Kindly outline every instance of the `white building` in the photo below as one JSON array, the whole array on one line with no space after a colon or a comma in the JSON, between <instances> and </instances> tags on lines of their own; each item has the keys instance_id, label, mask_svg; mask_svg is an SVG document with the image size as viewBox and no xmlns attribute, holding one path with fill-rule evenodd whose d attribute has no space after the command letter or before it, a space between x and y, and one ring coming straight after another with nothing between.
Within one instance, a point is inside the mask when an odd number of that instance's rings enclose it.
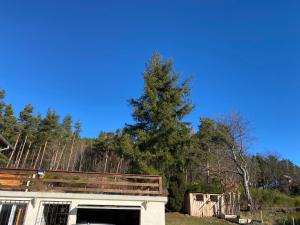
<instances>
[{"instance_id":1,"label":"white building","mask_svg":"<svg viewBox=\"0 0 300 225\"><path fill-rule=\"evenodd\" d=\"M67 180L48 178L35 178L34 174L34 170L16 170L0 169L0 225L64 225L87 224L140 225L165 225L165 205L168 199L162 195L161 177L156 184L154 176L120 175L110 175L106 174L105 177L118 177L119 181L113 181L108 178L104 181L98 181L101 174L93 173L89 173L85 181L75 180L69 181L66 186L52 184L63 183ZM122 179L139 179L144 181L132 183L133 187L127 182ZM61 172L51 171L46 171L46 174L57 174ZM144 183L147 178L153 180L152 182ZM73 184L84 184L85 187L79 187ZM63 172L66 173L78 176L78 173ZM16 184L16 180L21 182ZM9 186L9 180L12 182ZM43 189L41 192L37 189ZM77 193L68 193L71 191ZM86 174L80 173L81 176Z\"/></svg>"}]
</instances>

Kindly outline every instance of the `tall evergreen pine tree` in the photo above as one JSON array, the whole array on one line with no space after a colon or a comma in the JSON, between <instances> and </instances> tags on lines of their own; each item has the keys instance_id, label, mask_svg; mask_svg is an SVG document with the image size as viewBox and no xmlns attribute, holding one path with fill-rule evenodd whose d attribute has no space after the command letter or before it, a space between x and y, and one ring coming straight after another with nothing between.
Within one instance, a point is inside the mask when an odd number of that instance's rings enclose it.
<instances>
[{"instance_id":1,"label":"tall evergreen pine tree","mask_svg":"<svg viewBox=\"0 0 300 225\"><path fill-rule=\"evenodd\" d=\"M130 103L134 110L133 117L136 122L134 125L127 125L127 132L129 132L137 144L139 151L139 156L136 165L137 172L153 174L154 173L164 175L167 186L170 180L179 182L183 181L182 177L185 161L183 154L189 147L191 141L190 136L191 131L188 123L182 121L185 116L190 113L193 107L189 98L190 90L187 80L179 84L180 75L174 71L171 59L166 61L158 54L155 53L147 65L144 74L144 79L145 83L143 95L137 99L131 99ZM177 210L181 205L184 196L168 196L175 198L174 203L170 208ZM172 183L174 185L169 187L169 193L179 193L173 189L183 186Z\"/></svg>"}]
</instances>

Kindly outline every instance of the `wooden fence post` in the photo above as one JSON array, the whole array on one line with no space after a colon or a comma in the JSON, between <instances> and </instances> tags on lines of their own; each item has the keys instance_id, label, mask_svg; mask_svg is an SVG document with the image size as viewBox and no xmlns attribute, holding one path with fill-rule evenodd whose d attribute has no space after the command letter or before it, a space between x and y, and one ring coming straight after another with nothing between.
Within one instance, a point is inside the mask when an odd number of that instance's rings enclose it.
<instances>
[{"instance_id":1,"label":"wooden fence post","mask_svg":"<svg viewBox=\"0 0 300 225\"><path fill-rule=\"evenodd\" d=\"M260 214L262 224L264 224L263 218L263 214L261 209Z\"/></svg>"},{"instance_id":2,"label":"wooden fence post","mask_svg":"<svg viewBox=\"0 0 300 225\"><path fill-rule=\"evenodd\" d=\"M159 191L160 195L163 195L163 186L162 177L159 177Z\"/></svg>"},{"instance_id":3,"label":"wooden fence post","mask_svg":"<svg viewBox=\"0 0 300 225\"><path fill-rule=\"evenodd\" d=\"M292 217L292 221L293 225L295 225L295 221L294 217Z\"/></svg>"}]
</instances>

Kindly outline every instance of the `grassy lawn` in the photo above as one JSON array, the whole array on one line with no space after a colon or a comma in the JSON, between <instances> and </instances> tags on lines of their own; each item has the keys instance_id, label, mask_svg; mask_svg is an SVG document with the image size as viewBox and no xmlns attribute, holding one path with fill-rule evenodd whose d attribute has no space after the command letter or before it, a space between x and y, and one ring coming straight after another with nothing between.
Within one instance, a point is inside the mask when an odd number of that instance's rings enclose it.
<instances>
[{"instance_id":1,"label":"grassy lawn","mask_svg":"<svg viewBox=\"0 0 300 225\"><path fill-rule=\"evenodd\" d=\"M201 218L193 217L186 215L178 213L167 213L166 216L166 225L228 225L233 224L226 221L220 219L214 218Z\"/></svg>"},{"instance_id":2,"label":"grassy lawn","mask_svg":"<svg viewBox=\"0 0 300 225\"><path fill-rule=\"evenodd\" d=\"M291 219L293 216L295 220L295 225L300 225L300 214L299 212L295 212L291 213L283 212L278 211L270 212L263 211L263 215L264 225L287 225L292 224ZM260 212L252 213L247 213L243 212L241 215L242 218L250 218L256 220L260 220L261 217Z\"/></svg>"},{"instance_id":3,"label":"grassy lawn","mask_svg":"<svg viewBox=\"0 0 300 225\"><path fill-rule=\"evenodd\" d=\"M233 225L233 223L230 223L224 220L216 218L202 218L192 217L184 214L176 213L166 213L166 225ZM274 212L263 212L263 216L264 222L265 225L291 225L291 217L295 217L295 223L296 225L300 225L300 213L294 213ZM256 213L242 213L241 217L244 218L249 218L253 219L260 220L260 213L258 212Z\"/></svg>"}]
</instances>

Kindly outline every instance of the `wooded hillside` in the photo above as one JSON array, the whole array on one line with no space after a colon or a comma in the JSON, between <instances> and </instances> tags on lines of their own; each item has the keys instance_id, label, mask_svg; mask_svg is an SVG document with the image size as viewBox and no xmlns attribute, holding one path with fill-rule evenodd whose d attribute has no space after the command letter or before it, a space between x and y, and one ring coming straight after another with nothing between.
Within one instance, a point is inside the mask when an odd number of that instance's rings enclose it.
<instances>
[{"instance_id":1,"label":"wooded hillside","mask_svg":"<svg viewBox=\"0 0 300 225\"><path fill-rule=\"evenodd\" d=\"M181 82L180 74L174 71L173 62L162 58L159 54L154 54L147 64L144 74L144 91L139 98L129 100L133 113L134 124L127 124L114 132L106 132L101 130L97 138L86 138L80 136L81 130L81 122L74 122L71 115L60 116L53 109L49 109L45 116L35 110L31 104L26 105L17 116L13 109L13 105L5 101L5 90L0 90L0 134L9 141L14 148L0 152L0 163L2 167L19 168L41 168L55 170L96 171L101 172L155 174L163 176L165 188L168 192L169 199L168 208L174 211L181 211L184 193L189 190L200 191L219 192L237 190L244 188L249 206L253 207L253 200L249 191L249 187L255 187L279 189L280 178L284 175L295 177L300 174L300 169L289 160L281 159L274 154L262 155L252 155L248 152L250 144L253 140L249 123L238 112L218 118L199 118L199 125L197 130L192 129L190 122L185 120L185 116L193 110L194 106L190 98L190 79ZM290 189L290 193L299 193L300 184L296 184Z\"/></svg>"}]
</instances>

